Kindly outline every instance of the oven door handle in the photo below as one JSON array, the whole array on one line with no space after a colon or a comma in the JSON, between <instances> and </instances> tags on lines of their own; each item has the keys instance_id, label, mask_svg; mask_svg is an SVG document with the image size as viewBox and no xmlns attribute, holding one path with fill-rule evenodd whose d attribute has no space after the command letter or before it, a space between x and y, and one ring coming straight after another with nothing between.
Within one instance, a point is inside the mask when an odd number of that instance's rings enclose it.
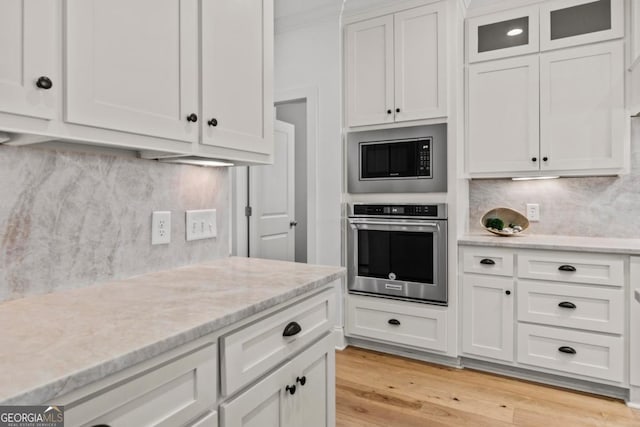
<instances>
[{"instance_id":1,"label":"oven door handle","mask_svg":"<svg viewBox=\"0 0 640 427\"><path fill-rule=\"evenodd\" d=\"M431 227L439 229L440 225L438 223L430 222L403 222L381 221L377 221L349 220L350 224L355 226L362 225L369 225L374 226L378 225L391 226L399 226L422 227Z\"/></svg>"}]
</instances>

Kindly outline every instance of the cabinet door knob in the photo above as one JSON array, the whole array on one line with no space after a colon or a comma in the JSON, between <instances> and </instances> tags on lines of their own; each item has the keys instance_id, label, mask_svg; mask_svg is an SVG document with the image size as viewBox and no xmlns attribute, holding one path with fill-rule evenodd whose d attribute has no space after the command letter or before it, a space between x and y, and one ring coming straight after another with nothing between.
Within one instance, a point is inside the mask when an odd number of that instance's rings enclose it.
<instances>
[{"instance_id":1,"label":"cabinet door knob","mask_svg":"<svg viewBox=\"0 0 640 427\"><path fill-rule=\"evenodd\" d=\"M387 114L391 114L394 112L390 109L388 109L387 112Z\"/></svg>"},{"instance_id":2,"label":"cabinet door knob","mask_svg":"<svg viewBox=\"0 0 640 427\"><path fill-rule=\"evenodd\" d=\"M562 266L558 267L558 270L568 272L574 272L577 270L576 267L575 267L571 265L560 265Z\"/></svg>"},{"instance_id":3,"label":"cabinet door knob","mask_svg":"<svg viewBox=\"0 0 640 427\"><path fill-rule=\"evenodd\" d=\"M287 385L285 389L288 392L292 395L294 395L296 391L296 386L294 385L290 385L292 386Z\"/></svg>"},{"instance_id":4,"label":"cabinet door knob","mask_svg":"<svg viewBox=\"0 0 640 427\"><path fill-rule=\"evenodd\" d=\"M577 308L575 304L571 302L563 301L558 304L559 307L564 308L571 309L575 309Z\"/></svg>"},{"instance_id":5,"label":"cabinet door knob","mask_svg":"<svg viewBox=\"0 0 640 427\"><path fill-rule=\"evenodd\" d=\"M395 319L389 319L388 322L391 325L396 326L400 326L401 324L401 322L399 320Z\"/></svg>"},{"instance_id":6,"label":"cabinet door knob","mask_svg":"<svg viewBox=\"0 0 640 427\"><path fill-rule=\"evenodd\" d=\"M510 290L506 290L505 293L507 295L511 295L511 291Z\"/></svg>"},{"instance_id":7,"label":"cabinet door knob","mask_svg":"<svg viewBox=\"0 0 640 427\"><path fill-rule=\"evenodd\" d=\"M294 336L301 332L302 330L301 326L296 322L290 322L285 328L283 332L283 337L289 337Z\"/></svg>"},{"instance_id":8,"label":"cabinet door knob","mask_svg":"<svg viewBox=\"0 0 640 427\"><path fill-rule=\"evenodd\" d=\"M305 385L307 380L305 375L301 377L297 377L296 380L296 382L303 386Z\"/></svg>"},{"instance_id":9,"label":"cabinet door knob","mask_svg":"<svg viewBox=\"0 0 640 427\"><path fill-rule=\"evenodd\" d=\"M544 156L542 160L545 162L549 161L548 160L548 157L545 156L545 158Z\"/></svg>"},{"instance_id":10,"label":"cabinet door knob","mask_svg":"<svg viewBox=\"0 0 640 427\"><path fill-rule=\"evenodd\" d=\"M218 122L216 118L211 118L207 123L208 125L212 127L216 127L218 124Z\"/></svg>"},{"instance_id":11,"label":"cabinet door knob","mask_svg":"<svg viewBox=\"0 0 640 427\"><path fill-rule=\"evenodd\" d=\"M187 116L187 121L195 123L198 119L198 117L195 113L191 113L191 114Z\"/></svg>"},{"instance_id":12,"label":"cabinet door knob","mask_svg":"<svg viewBox=\"0 0 640 427\"><path fill-rule=\"evenodd\" d=\"M396 108L396 113L400 113L401 109L400 111L400 108Z\"/></svg>"},{"instance_id":13,"label":"cabinet door knob","mask_svg":"<svg viewBox=\"0 0 640 427\"><path fill-rule=\"evenodd\" d=\"M537 162L537 157L532 157L531 160L533 162Z\"/></svg>"},{"instance_id":14,"label":"cabinet door knob","mask_svg":"<svg viewBox=\"0 0 640 427\"><path fill-rule=\"evenodd\" d=\"M298 222L294 220L291 220L289 224L290 228L295 227L298 225Z\"/></svg>"},{"instance_id":15,"label":"cabinet door knob","mask_svg":"<svg viewBox=\"0 0 640 427\"><path fill-rule=\"evenodd\" d=\"M485 258L480 261L480 264L487 265L495 265L495 261L494 260Z\"/></svg>"},{"instance_id":16,"label":"cabinet door knob","mask_svg":"<svg viewBox=\"0 0 640 427\"><path fill-rule=\"evenodd\" d=\"M48 90L52 88L52 83L51 79L45 76L42 76L38 78L36 82L36 86L41 89Z\"/></svg>"},{"instance_id":17,"label":"cabinet door knob","mask_svg":"<svg viewBox=\"0 0 640 427\"><path fill-rule=\"evenodd\" d=\"M574 355L578 353L576 351L574 348L567 346L562 346L558 348L558 351L566 354L570 354Z\"/></svg>"}]
</instances>

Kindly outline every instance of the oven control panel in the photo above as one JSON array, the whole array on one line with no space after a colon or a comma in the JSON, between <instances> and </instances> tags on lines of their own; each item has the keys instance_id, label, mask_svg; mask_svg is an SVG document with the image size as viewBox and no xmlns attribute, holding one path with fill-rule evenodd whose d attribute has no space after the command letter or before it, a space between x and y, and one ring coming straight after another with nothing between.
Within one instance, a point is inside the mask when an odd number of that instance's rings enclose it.
<instances>
[{"instance_id":1,"label":"oven control panel","mask_svg":"<svg viewBox=\"0 0 640 427\"><path fill-rule=\"evenodd\" d=\"M415 217L442 218L446 218L446 206L442 204L424 205L408 204L355 204L353 207L353 215L378 216L392 216Z\"/></svg>"}]
</instances>

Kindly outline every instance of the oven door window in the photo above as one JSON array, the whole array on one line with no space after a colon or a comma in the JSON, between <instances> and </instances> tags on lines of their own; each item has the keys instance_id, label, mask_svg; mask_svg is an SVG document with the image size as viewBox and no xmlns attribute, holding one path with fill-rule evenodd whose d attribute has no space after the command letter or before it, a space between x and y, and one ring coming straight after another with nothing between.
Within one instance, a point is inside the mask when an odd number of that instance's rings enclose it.
<instances>
[{"instance_id":1,"label":"oven door window","mask_svg":"<svg viewBox=\"0 0 640 427\"><path fill-rule=\"evenodd\" d=\"M380 278L402 281L434 284L434 233L364 230L358 230L358 275L363 277Z\"/></svg>"}]
</instances>

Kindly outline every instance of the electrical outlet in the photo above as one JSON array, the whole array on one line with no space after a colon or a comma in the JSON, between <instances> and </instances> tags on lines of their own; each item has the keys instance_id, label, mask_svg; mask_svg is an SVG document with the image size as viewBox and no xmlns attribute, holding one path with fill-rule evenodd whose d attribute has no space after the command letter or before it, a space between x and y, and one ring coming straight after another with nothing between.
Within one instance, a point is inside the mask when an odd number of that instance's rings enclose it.
<instances>
[{"instance_id":1,"label":"electrical outlet","mask_svg":"<svg viewBox=\"0 0 640 427\"><path fill-rule=\"evenodd\" d=\"M169 244L171 240L171 211L157 211L152 213L152 245Z\"/></svg>"},{"instance_id":2,"label":"electrical outlet","mask_svg":"<svg viewBox=\"0 0 640 427\"><path fill-rule=\"evenodd\" d=\"M216 225L217 218L215 209L208 210L196 210L186 211L186 240L189 241L213 238L216 238L217 234L217 223Z\"/></svg>"},{"instance_id":3,"label":"electrical outlet","mask_svg":"<svg viewBox=\"0 0 640 427\"><path fill-rule=\"evenodd\" d=\"M540 221L540 211L539 204L526 204L526 215L528 220L533 222L537 222Z\"/></svg>"}]
</instances>

